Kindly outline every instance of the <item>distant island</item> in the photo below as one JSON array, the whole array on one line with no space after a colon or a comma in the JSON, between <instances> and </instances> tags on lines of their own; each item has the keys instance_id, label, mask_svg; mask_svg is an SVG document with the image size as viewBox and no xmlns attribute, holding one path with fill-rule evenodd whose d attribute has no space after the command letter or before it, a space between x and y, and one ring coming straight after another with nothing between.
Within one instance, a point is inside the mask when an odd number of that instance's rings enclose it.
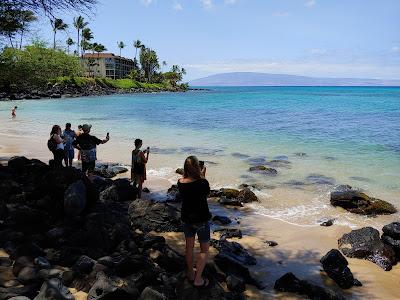
<instances>
[{"instance_id":1,"label":"distant island","mask_svg":"<svg viewBox=\"0 0 400 300\"><path fill-rule=\"evenodd\" d=\"M367 79L353 78L325 78L301 76L295 75L262 73L252 72L234 72L230 73L221 73L190 81L189 86L400 86L400 80Z\"/></svg>"}]
</instances>

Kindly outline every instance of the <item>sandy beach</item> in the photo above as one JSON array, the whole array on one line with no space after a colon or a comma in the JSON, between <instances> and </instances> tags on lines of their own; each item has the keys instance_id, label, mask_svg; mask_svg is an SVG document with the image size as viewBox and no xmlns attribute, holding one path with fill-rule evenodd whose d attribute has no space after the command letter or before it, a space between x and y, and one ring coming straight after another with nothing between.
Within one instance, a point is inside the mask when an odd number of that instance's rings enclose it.
<instances>
[{"instance_id":1,"label":"sandy beach","mask_svg":"<svg viewBox=\"0 0 400 300\"><path fill-rule=\"evenodd\" d=\"M233 239L241 244L257 258L257 265L250 269L264 283L265 289L261 291L249 285L246 294L250 299L302 299L290 294L278 294L273 291L274 281L287 272L292 272L299 278L309 280L316 284L328 286L336 290L341 290L333 281L326 276L319 261L324 254L331 249L337 248L337 241L343 234L351 231L350 227L346 226L334 225L330 227L312 226L301 226L260 215L251 208L247 208L239 210L223 208L215 203L210 203L211 213L224 215L241 222L230 226L243 230L243 239ZM355 287L342 292L350 299L397 299L400 286L400 265L396 265L391 271L386 272L371 262L348 258L349 266L355 277L363 283L363 287ZM46 162L51 157L50 153L42 142L43 138L30 139L9 135L1 135L0 156L3 160L15 155L22 155L32 158L37 158ZM150 199L166 192L172 182L150 174L145 184L152 192L145 196ZM162 235L168 240L166 241L182 254L184 242L183 235L179 233L166 233ZM104 161L114 161L119 160L110 149L99 149L100 159ZM272 240L279 244L275 247L269 247L264 241ZM218 234L214 232L213 237L217 238ZM217 252L212 248L212 254Z\"/></svg>"}]
</instances>

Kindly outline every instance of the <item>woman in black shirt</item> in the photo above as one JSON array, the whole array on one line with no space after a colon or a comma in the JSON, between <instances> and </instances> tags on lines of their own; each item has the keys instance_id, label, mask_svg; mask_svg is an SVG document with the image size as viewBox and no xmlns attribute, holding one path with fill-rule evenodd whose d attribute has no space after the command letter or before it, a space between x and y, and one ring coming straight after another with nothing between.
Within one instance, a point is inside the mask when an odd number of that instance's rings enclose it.
<instances>
[{"instance_id":1,"label":"woman in black shirt","mask_svg":"<svg viewBox=\"0 0 400 300\"><path fill-rule=\"evenodd\" d=\"M210 233L209 221L211 217L208 206L207 199L210 189L208 181L202 177L198 159L194 156L189 156L185 161L183 178L179 179L178 186L182 201L181 219L183 223L186 245L185 253L187 268L187 275L196 287L207 287L209 283L208 279L201 277L208 257ZM196 233L200 244L200 252L196 260L196 273L193 268L193 252Z\"/></svg>"}]
</instances>

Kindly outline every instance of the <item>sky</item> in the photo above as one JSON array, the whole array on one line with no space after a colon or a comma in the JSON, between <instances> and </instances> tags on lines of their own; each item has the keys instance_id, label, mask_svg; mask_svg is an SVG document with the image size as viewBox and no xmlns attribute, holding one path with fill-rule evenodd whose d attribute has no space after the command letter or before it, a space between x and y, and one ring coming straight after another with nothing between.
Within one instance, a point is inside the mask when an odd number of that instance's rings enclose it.
<instances>
[{"instance_id":1,"label":"sky","mask_svg":"<svg viewBox=\"0 0 400 300\"><path fill-rule=\"evenodd\" d=\"M392 79L400 79L400 0L111 0L100 0L90 16L85 16L95 36L94 41L104 44L110 53L120 54L116 43L123 40L127 47L122 50L122 56L133 57L135 52L132 41L139 39L147 46L156 50L161 61L165 60L168 64L164 70L175 64L185 67L187 71L185 81L218 73L242 71L300 75L320 77L346 77ZM37 34L50 42L53 39L49 22L41 21ZM65 43L67 36L76 39L76 31L72 25L66 33L59 33L57 37L60 45ZM58 16L68 23L72 23L73 13L60 12Z\"/></svg>"}]
</instances>

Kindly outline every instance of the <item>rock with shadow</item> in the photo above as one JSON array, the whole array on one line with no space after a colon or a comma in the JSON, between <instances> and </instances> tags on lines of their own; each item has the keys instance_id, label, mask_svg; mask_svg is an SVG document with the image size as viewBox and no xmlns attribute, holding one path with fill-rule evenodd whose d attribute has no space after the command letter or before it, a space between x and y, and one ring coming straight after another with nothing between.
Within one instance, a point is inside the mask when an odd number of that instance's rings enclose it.
<instances>
[{"instance_id":1,"label":"rock with shadow","mask_svg":"<svg viewBox=\"0 0 400 300\"><path fill-rule=\"evenodd\" d=\"M217 266L226 274L226 276L232 275L241 279L246 283L253 285L262 290L264 287L261 282L254 278L250 271L248 267L256 264L257 262L255 258L243 247L238 243L234 242L230 242L223 238L218 241L214 239L211 240L211 245L220 252L215 256L214 261Z\"/></svg>"},{"instance_id":2,"label":"rock with shadow","mask_svg":"<svg viewBox=\"0 0 400 300\"><path fill-rule=\"evenodd\" d=\"M184 174L184 169L182 168L177 168L175 172L175 173L183 176Z\"/></svg>"},{"instance_id":3,"label":"rock with shadow","mask_svg":"<svg viewBox=\"0 0 400 300\"><path fill-rule=\"evenodd\" d=\"M215 224L220 225L228 225L233 222L232 221L231 219L225 216L216 215L212 217L212 220Z\"/></svg>"},{"instance_id":4,"label":"rock with shadow","mask_svg":"<svg viewBox=\"0 0 400 300\"><path fill-rule=\"evenodd\" d=\"M149 232L153 230L157 232L181 232L182 228L180 216L180 211L175 207L167 203L155 202L151 200L136 200L129 205L128 213L130 222L134 228L138 228L144 232Z\"/></svg>"},{"instance_id":5,"label":"rock with shadow","mask_svg":"<svg viewBox=\"0 0 400 300\"><path fill-rule=\"evenodd\" d=\"M334 185L335 183L335 179L331 177L325 176L326 175L311 173L313 174L309 174L305 179L305 183L309 185Z\"/></svg>"},{"instance_id":6,"label":"rock with shadow","mask_svg":"<svg viewBox=\"0 0 400 300\"><path fill-rule=\"evenodd\" d=\"M87 298L89 300L95 300L118 299L137 299L140 294L136 288L130 286L125 283L120 279L116 277L115 278L111 278L106 275L102 272L98 272L95 282L89 291Z\"/></svg>"},{"instance_id":7,"label":"rock with shadow","mask_svg":"<svg viewBox=\"0 0 400 300\"><path fill-rule=\"evenodd\" d=\"M13 297L26 297L29 299L33 299L37 293L37 291L40 287L41 286L36 283L35 284L31 284L22 286L21 285L13 287L0 287L0 298L1 300L5 300L9 299Z\"/></svg>"},{"instance_id":8,"label":"rock with shadow","mask_svg":"<svg viewBox=\"0 0 400 300\"><path fill-rule=\"evenodd\" d=\"M348 289L354 286L361 286L361 284L358 280L354 278L352 273L348 266L348 262L346 258L336 249L331 249L326 255L322 257L320 261L325 271L329 277L337 283L340 287L344 289Z\"/></svg>"},{"instance_id":9,"label":"rock with shadow","mask_svg":"<svg viewBox=\"0 0 400 300\"><path fill-rule=\"evenodd\" d=\"M330 198L330 203L334 206L339 206L345 209L350 212L357 214L367 215L371 215L392 214L397 212L397 210L392 204L380 199L375 198L371 197L360 191L352 189L352 186L341 186L331 193Z\"/></svg>"},{"instance_id":10,"label":"rock with shadow","mask_svg":"<svg viewBox=\"0 0 400 300\"><path fill-rule=\"evenodd\" d=\"M61 280L57 278L53 278L49 280L44 282L41 288L39 294L33 299L36 300L53 300L57 299L64 300L74 300L75 298L71 293L66 286L64 286Z\"/></svg>"},{"instance_id":11,"label":"rock with shadow","mask_svg":"<svg viewBox=\"0 0 400 300\"><path fill-rule=\"evenodd\" d=\"M227 206L237 206L242 207L244 202L245 203L249 203L253 202L258 201L258 199L254 192L251 191L250 188L246 187L241 190L239 190L231 188L223 188L219 190L212 190L210 193L210 197L217 197L219 198L218 202L222 205Z\"/></svg>"},{"instance_id":12,"label":"rock with shadow","mask_svg":"<svg viewBox=\"0 0 400 300\"><path fill-rule=\"evenodd\" d=\"M345 256L352 258L359 258L368 260L376 264L380 267L387 271L391 270L393 265L396 263L396 256L393 248L388 245L383 243L380 237L379 231L371 227L365 227L357 230L353 230L349 233L343 235L338 241L339 248Z\"/></svg>"},{"instance_id":13,"label":"rock with shadow","mask_svg":"<svg viewBox=\"0 0 400 300\"><path fill-rule=\"evenodd\" d=\"M288 158L276 158L278 159L274 159L267 162L266 165L273 168L291 168L291 162L286 159Z\"/></svg>"},{"instance_id":14,"label":"rock with shadow","mask_svg":"<svg viewBox=\"0 0 400 300\"><path fill-rule=\"evenodd\" d=\"M83 180L78 180L70 185L67 189L64 194L64 211L65 215L69 217L76 216L80 215L83 211L85 209L87 200L86 197L86 188Z\"/></svg>"},{"instance_id":15,"label":"rock with shadow","mask_svg":"<svg viewBox=\"0 0 400 300\"><path fill-rule=\"evenodd\" d=\"M137 193L137 188L133 186L129 180L125 178L121 178L113 181L112 184L101 192L99 197L101 202L110 201L132 201L136 199Z\"/></svg>"},{"instance_id":16,"label":"rock with shadow","mask_svg":"<svg viewBox=\"0 0 400 300\"><path fill-rule=\"evenodd\" d=\"M124 166L119 164L111 164L97 163L94 172L95 174L105 178L112 178L120 174L127 172L128 170L129 169Z\"/></svg>"},{"instance_id":17,"label":"rock with shadow","mask_svg":"<svg viewBox=\"0 0 400 300\"><path fill-rule=\"evenodd\" d=\"M307 296L309 299L338 300L343 300L347 299L343 296L330 289L316 285L307 281L298 279L293 273L287 273L281 277L276 281L274 285L274 289L280 292L285 292L294 293Z\"/></svg>"},{"instance_id":18,"label":"rock with shadow","mask_svg":"<svg viewBox=\"0 0 400 300\"><path fill-rule=\"evenodd\" d=\"M220 233L220 238L223 239L233 238L237 238L241 239L242 237L242 233L240 229L236 228L220 228L213 231L216 232Z\"/></svg>"},{"instance_id":19,"label":"rock with shadow","mask_svg":"<svg viewBox=\"0 0 400 300\"><path fill-rule=\"evenodd\" d=\"M167 191L167 195L168 197L167 201L170 202L181 202L181 195L180 197L179 189L177 184L173 184Z\"/></svg>"},{"instance_id":20,"label":"rock with shadow","mask_svg":"<svg viewBox=\"0 0 400 300\"><path fill-rule=\"evenodd\" d=\"M384 226L382 230L383 230L383 234L381 238L384 243L392 247L395 251L397 260L400 261L400 222L393 222L389 224Z\"/></svg>"},{"instance_id":21,"label":"rock with shadow","mask_svg":"<svg viewBox=\"0 0 400 300\"><path fill-rule=\"evenodd\" d=\"M206 275L210 282L208 288L199 288L194 286L193 283L188 280L186 276L182 273L178 278L178 283L176 287L177 300L185 300L189 299L194 300L226 300L231 299L228 294L217 281L212 278L212 276Z\"/></svg>"},{"instance_id":22,"label":"rock with shadow","mask_svg":"<svg viewBox=\"0 0 400 300\"><path fill-rule=\"evenodd\" d=\"M230 242L223 238L219 240L212 239L211 241L211 245L219 251L219 253L230 257L234 260L241 264L249 266L252 265L256 265L257 261L243 246L236 242Z\"/></svg>"},{"instance_id":23,"label":"rock with shadow","mask_svg":"<svg viewBox=\"0 0 400 300\"><path fill-rule=\"evenodd\" d=\"M252 172L263 175L270 176L276 176L278 173L279 172L275 169L271 167L267 167L263 165L258 165L254 166L251 166L249 169L250 172Z\"/></svg>"}]
</instances>

